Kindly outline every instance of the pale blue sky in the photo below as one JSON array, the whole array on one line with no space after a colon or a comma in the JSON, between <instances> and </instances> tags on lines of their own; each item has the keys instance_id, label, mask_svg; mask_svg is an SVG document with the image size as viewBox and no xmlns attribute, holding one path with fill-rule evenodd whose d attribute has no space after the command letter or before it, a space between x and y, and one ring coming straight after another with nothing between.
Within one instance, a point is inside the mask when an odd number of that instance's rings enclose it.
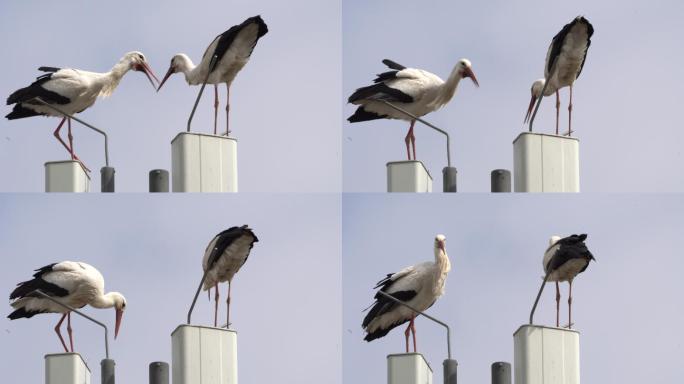
<instances>
[{"instance_id":1,"label":"pale blue sky","mask_svg":"<svg viewBox=\"0 0 684 384\"><path fill-rule=\"evenodd\" d=\"M107 199L101 196L41 195L0 195L0 251L5 265L0 270L1 290L7 297L16 284L31 277L33 269L62 260L86 261L101 270L106 282L105 289L123 292L128 303L118 340L110 342L110 354L116 361L117 383L148 383L148 363L155 361L171 361L171 332L186 320L186 314L202 274L201 261L206 246L216 233L230 226L250 224L259 238L248 260L233 281L231 315L234 329L238 331L239 377L242 383L341 383L341 341L340 209L338 196L330 195L194 195L190 196L168 195L153 199L146 195L120 195ZM44 354L64 351L53 329L60 315L49 314L11 321L5 317L12 309L6 304L0 317L0 370L5 383L43 383ZM76 316L72 317L76 350L84 356L93 372L93 383L99 383L99 362L105 356L101 329ZM208 325L213 324L213 304L203 291L193 314L193 323ZM84 311L114 328L114 309L100 310L86 307ZM219 319L226 317L224 301L220 308ZM227 287L221 287L224 298Z\"/></svg>"},{"instance_id":2,"label":"pale blue sky","mask_svg":"<svg viewBox=\"0 0 684 384\"><path fill-rule=\"evenodd\" d=\"M679 377L675 367L684 353L684 338L680 329L684 319L680 295L684 290L680 275L684 265L681 255L681 235L684 231L684 198L676 195L592 195L562 196L540 195L462 195L457 199L442 195L429 196L352 194L343 197L343 374L345 383L386 383L386 355L404 352L404 326L397 328L381 339L368 343L364 341L361 322L365 313L361 311L372 303L375 283L386 275L422 261L434 260L433 243L435 234L445 233L452 268L446 283L446 292L428 312L452 326L452 354L459 363L459 383L490 383L490 364L496 361L513 361L513 332L528 321L529 313L542 279L542 257L552 234L588 233L587 244L597 259L573 284L573 321L580 334L581 371L582 383L642 383L667 384L677 382ZM434 383L442 383L442 362L446 357L445 330L423 318L417 318L418 351L424 354L435 370ZM543 295L535 317L535 324L555 325L555 288L549 284ZM567 282L561 285L561 321L567 322Z\"/></svg>"},{"instance_id":3,"label":"pale blue sky","mask_svg":"<svg viewBox=\"0 0 684 384\"><path fill-rule=\"evenodd\" d=\"M380 60L390 58L406 66L421 68L446 78L459 58L469 58L481 86L477 88L467 79L461 83L453 100L441 110L426 116L427 120L451 133L452 141L452 162L459 172L459 191L489 192L491 170L499 168L513 169L512 142L523 129L523 120L530 98L530 86L535 79L542 77L545 57L551 38L579 13L585 15L596 28L584 69L574 88L573 126L580 143L581 191L621 192L684 191L684 178L680 177L684 155L680 145L684 140L680 114L684 77L680 75L682 58L679 39L684 33L681 17L684 12L684 2L671 0L644 2L610 0L606 1L579 0L556 2L538 0L469 2L444 0L425 2L408 1L346 0L343 4L343 114L346 119L356 108L345 103L347 98L357 87L368 85L376 74L387 70ZM345 191L386 191L386 162L406 159L404 140L409 123L401 121L378 121L350 124L345 121L343 127L343 183ZM445 137L417 123L416 140L418 160L423 160L435 179L434 190L441 191L441 170L446 164ZM555 101L544 99L535 123L535 131L552 132L555 128ZM561 90L561 128L567 130L568 90Z\"/></svg>"},{"instance_id":4,"label":"pale blue sky","mask_svg":"<svg viewBox=\"0 0 684 384\"><path fill-rule=\"evenodd\" d=\"M240 72L231 89L231 128L238 141L240 190L264 192L333 192L341 189L340 115L341 63L341 22L339 2L310 0L210 1L190 2L177 0L150 2L123 0L107 5L80 0L67 2L37 1L9 1L0 3L0 49L4 54L0 87L4 99L14 90L28 85L39 75L38 66L72 67L99 72L108 71L127 51L142 50L158 78L164 75L174 54L184 51L197 63L215 36L251 16L262 14L270 32L260 40L248 65ZM185 131L187 119L200 88L187 86L181 75L175 75L157 95L143 74L135 72L126 75L112 97L99 100L79 117L108 132L110 137L110 162L116 169L116 185L118 192L147 191L149 170L157 168L171 169L170 141L181 131ZM52 135L60 119L34 117L15 121L0 119L0 170L2 191L42 191L44 187L44 162L67 159L68 154ZM92 190L99 191L99 168L104 165L103 138L82 126L75 126L75 150L93 171ZM194 119L193 131L213 132L213 90L210 86L205 92ZM225 127L225 89L220 89L219 127ZM5 106L2 117L12 109Z\"/></svg>"}]
</instances>

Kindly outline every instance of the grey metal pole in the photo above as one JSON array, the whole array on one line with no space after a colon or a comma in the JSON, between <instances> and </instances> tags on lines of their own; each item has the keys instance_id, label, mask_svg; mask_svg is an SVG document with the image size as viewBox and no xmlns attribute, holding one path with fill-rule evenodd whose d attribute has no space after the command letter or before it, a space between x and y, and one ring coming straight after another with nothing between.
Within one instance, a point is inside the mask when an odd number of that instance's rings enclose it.
<instances>
[{"instance_id":1,"label":"grey metal pole","mask_svg":"<svg viewBox=\"0 0 684 384\"><path fill-rule=\"evenodd\" d=\"M412 306L382 291L378 291L377 293L388 299L389 299L400 305L404 306L421 315L446 328L447 334L447 351L448 359L451 360L451 352L450 331L450 327L445 323L440 320L433 317L423 312L416 309Z\"/></svg>"},{"instance_id":2,"label":"grey metal pole","mask_svg":"<svg viewBox=\"0 0 684 384\"><path fill-rule=\"evenodd\" d=\"M156 169L149 172L149 192L169 192L169 171L162 169Z\"/></svg>"},{"instance_id":3,"label":"grey metal pole","mask_svg":"<svg viewBox=\"0 0 684 384\"><path fill-rule=\"evenodd\" d=\"M547 272L545 275L544 279L535 300L534 304L530 313L529 322L530 325L533 325L533 317L539 300L550 274Z\"/></svg>"},{"instance_id":4,"label":"grey metal pole","mask_svg":"<svg viewBox=\"0 0 684 384\"><path fill-rule=\"evenodd\" d=\"M194 309L195 304L205 280L208 272L208 269L204 271L203 275L192 302L187 315L187 325L191 324L191 319L192 313ZM208 263L208 265L213 265L210 263Z\"/></svg>"},{"instance_id":5,"label":"grey metal pole","mask_svg":"<svg viewBox=\"0 0 684 384\"><path fill-rule=\"evenodd\" d=\"M491 383L494 384L511 384L511 364L506 362L496 362L491 365L491 374L492 378Z\"/></svg>"},{"instance_id":6,"label":"grey metal pole","mask_svg":"<svg viewBox=\"0 0 684 384\"><path fill-rule=\"evenodd\" d=\"M60 306L69 310L95 323L100 326L104 329L105 343L105 353L106 359L109 359L108 336L108 329L106 325L83 313L77 309L70 306L53 297L46 294L39 289L36 289L29 294L31 297L34 293L42 297L55 303Z\"/></svg>"},{"instance_id":7,"label":"grey metal pole","mask_svg":"<svg viewBox=\"0 0 684 384\"><path fill-rule=\"evenodd\" d=\"M101 384L115 384L115 364L114 360L110 359L103 359L101 362Z\"/></svg>"},{"instance_id":8,"label":"grey metal pole","mask_svg":"<svg viewBox=\"0 0 684 384\"><path fill-rule=\"evenodd\" d=\"M458 364L456 360L451 359L447 359L443 361L444 375L444 384L457 384L457 370Z\"/></svg>"},{"instance_id":9,"label":"grey metal pole","mask_svg":"<svg viewBox=\"0 0 684 384\"><path fill-rule=\"evenodd\" d=\"M442 171L443 173L443 192L457 192L457 169L454 167L444 167Z\"/></svg>"},{"instance_id":10,"label":"grey metal pole","mask_svg":"<svg viewBox=\"0 0 684 384\"><path fill-rule=\"evenodd\" d=\"M496 169L491 172L491 192L495 193L502 192L511 192L511 171L504 169Z\"/></svg>"},{"instance_id":11,"label":"grey metal pole","mask_svg":"<svg viewBox=\"0 0 684 384\"><path fill-rule=\"evenodd\" d=\"M44 101L40 97L36 97L33 99L31 99L39 102L45 106L56 111L66 117L72 119L93 130L99 133L104 136L105 148L105 164L108 168L109 164L108 139L107 135L104 131L99 129L88 123L65 112L61 109Z\"/></svg>"},{"instance_id":12,"label":"grey metal pole","mask_svg":"<svg viewBox=\"0 0 684 384\"><path fill-rule=\"evenodd\" d=\"M530 119L529 124L529 132L532 132L533 124L535 118L539 108L546 89L549 83L548 79L545 79L545 83L542 89L541 93L539 97L533 113ZM550 74L554 73L556 67L557 61L555 61L550 71L549 72Z\"/></svg>"},{"instance_id":13,"label":"grey metal pole","mask_svg":"<svg viewBox=\"0 0 684 384\"><path fill-rule=\"evenodd\" d=\"M100 173L101 171L101 192L106 193L115 192L115 169L112 167L106 166L101 168Z\"/></svg>"},{"instance_id":14,"label":"grey metal pole","mask_svg":"<svg viewBox=\"0 0 684 384\"><path fill-rule=\"evenodd\" d=\"M195 112L209 77L214 68L218 58L217 55L213 55L211 59L207 73L198 94L197 98L193 107L187 123L187 132L190 132L191 123L193 119Z\"/></svg>"},{"instance_id":15,"label":"grey metal pole","mask_svg":"<svg viewBox=\"0 0 684 384\"><path fill-rule=\"evenodd\" d=\"M149 384L169 384L169 364L165 362L153 362L149 364Z\"/></svg>"},{"instance_id":16,"label":"grey metal pole","mask_svg":"<svg viewBox=\"0 0 684 384\"><path fill-rule=\"evenodd\" d=\"M384 100L380 100L388 106L410 117L414 120L418 121L439 132L445 135L447 140L447 167L451 167L450 142L450 136L446 131L439 128L419 117L418 117L411 113L391 103Z\"/></svg>"}]
</instances>

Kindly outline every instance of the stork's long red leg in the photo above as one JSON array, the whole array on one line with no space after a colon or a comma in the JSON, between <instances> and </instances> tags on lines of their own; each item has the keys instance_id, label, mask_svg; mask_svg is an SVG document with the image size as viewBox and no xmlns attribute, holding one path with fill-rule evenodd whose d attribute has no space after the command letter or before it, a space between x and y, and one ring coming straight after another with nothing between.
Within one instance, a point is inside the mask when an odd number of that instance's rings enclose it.
<instances>
[{"instance_id":1,"label":"stork's long red leg","mask_svg":"<svg viewBox=\"0 0 684 384\"><path fill-rule=\"evenodd\" d=\"M415 124L415 120L413 121L412 122L410 131L411 135L411 139L413 152L413 160L414 160L418 159L416 157L415 138L414 131L413 129Z\"/></svg>"},{"instance_id":2,"label":"stork's long red leg","mask_svg":"<svg viewBox=\"0 0 684 384\"><path fill-rule=\"evenodd\" d=\"M560 91L556 90L556 134L557 136L559 133L559 113L560 105L559 92Z\"/></svg>"},{"instance_id":3,"label":"stork's long red leg","mask_svg":"<svg viewBox=\"0 0 684 384\"><path fill-rule=\"evenodd\" d=\"M411 160L410 145L409 145L411 141L416 139L413 135L413 129L415 122L416 121L412 121L410 125L409 131L407 133L405 140L407 151L408 160ZM415 159L415 142L414 145L414 161Z\"/></svg>"},{"instance_id":4,"label":"stork's long red leg","mask_svg":"<svg viewBox=\"0 0 684 384\"><path fill-rule=\"evenodd\" d=\"M556 286L556 303L557 303L556 307L557 311L556 322L556 326L559 327L559 316L560 296L561 298L560 293L558 281L557 280L555 284Z\"/></svg>"},{"instance_id":5,"label":"stork's long red leg","mask_svg":"<svg viewBox=\"0 0 684 384\"><path fill-rule=\"evenodd\" d=\"M226 83L227 92L226 119L226 136L228 137L231 131L230 132L229 125L230 127L229 121L230 101L230 88L228 83Z\"/></svg>"},{"instance_id":6,"label":"stork's long red leg","mask_svg":"<svg viewBox=\"0 0 684 384\"><path fill-rule=\"evenodd\" d=\"M62 129L61 128L67 119L65 116L61 121L56 129L53 134L57 139L67 150L70 154L72 153L71 149L61 138L58 132Z\"/></svg>"},{"instance_id":7,"label":"stork's long red leg","mask_svg":"<svg viewBox=\"0 0 684 384\"><path fill-rule=\"evenodd\" d=\"M409 335L411 331L411 323L409 323L404 333L405 333L406 351L406 353L409 353Z\"/></svg>"},{"instance_id":8,"label":"stork's long red leg","mask_svg":"<svg viewBox=\"0 0 684 384\"><path fill-rule=\"evenodd\" d=\"M62 323L67 316L67 313L65 313L61 318L57 324L54 329L58 336L66 352L68 353L69 351L63 338L60 332L60 328Z\"/></svg>"},{"instance_id":9,"label":"stork's long red leg","mask_svg":"<svg viewBox=\"0 0 684 384\"><path fill-rule=\"evenodd\" d=\"M79 158L75 153L73 145L73 137L71 127L71 119L67 117L68 129L68 136L70 147L70 151L72 160L75 160L79 162L81 166L86 172L90 172L90 170Z\"/></svg>"},{"instance_id":10,"label":"stork's long red leg","mask_svg":"<svg viewBox=\"0 0 684 384\"><path fill-rule=\"evenodd\" d=\"M72 334L72 330L70 322L70 312L68 312L67 315L67 329L69 336L70 344L71 348L71 352L74 352L73 338Z\"/></svg>"},{"instance_id":11,"label":"stork's long red leg","mask_svg":"<svg viewBox=\"0 0 684 384\"><path fill-rule=\"evenodd\" d=\"M217 327L217 317L219 297L218 283L216 283L215 286L215 310L214 323L214 327Z\"/></svg>"},{"instance_id":12,"label":"stork's long red leg","mask_svg":"<svg viewBox=\"0 0 684 384\"><path fill-rule=\"evenodd\" d=\"M72 161L73 160L75 160L75 154L73 144L73 137L71 127L71 119L69 118L67 118L68 132L68 136L70 151Z\"/></svg>"},{"instance_id":13,"label":"stork's long red leg","mask_svg":"<svg viewBox=\"0 0 684 384\"><path fill-rule=\"evenodd\" d=\"M214 106L215 110L214 117L214 135L218 134L217 133L217 118L219 102L218 95L218 87L215 83L214 85L215 95L215 101Z\"/></svg>"},{"instance_id":14,"label":"stork's long red leg","mask_svg":"<svg viewBox=\"0 0 684 384\"><path fill-rule=\"evenodd\" d=\"M572 295L572 279L570 279L569 282L569 296L568 300L569 312L569 317L568 328L571 329L572 327L571 315Z\"/></svg>"},{"instance_id":15,"label":"stork's long red leg","mask_svg":"<svg viewBox=\"0 0 684 384\"><path fill-rule=\"evenodd\" d=\"M573 86L572 83L569 87L569 104L568 108L569 114L569 119L568 136L571 136L572 132L571 123L571 116L573 107L572 102L572 92Z\"/></svg>"},{"instance_id":16,"label":"stork's long red leg","mask_svg":"<svg viewBox=\"0 0 684 384\"><path fill-rule=\"evenodd\" d=\"M231 282L229 279L228 284L228 294L226 302L227 302L227 321L226 328L229 329L230 329L230 313L231 293Z\"/></svg>"},{"instance_id":17,"label":"stork's long red leg","mask_svg":"<svg viewBox=\"0 0 684 384\"><path fill-rule=\"evenodd\" d=\"M415 325L414 323L415 317L413 317L410 322L410 325L413 336L414 353L415 352L417 352L416 341L416 334Z\"/></svg>"}]
</instances>

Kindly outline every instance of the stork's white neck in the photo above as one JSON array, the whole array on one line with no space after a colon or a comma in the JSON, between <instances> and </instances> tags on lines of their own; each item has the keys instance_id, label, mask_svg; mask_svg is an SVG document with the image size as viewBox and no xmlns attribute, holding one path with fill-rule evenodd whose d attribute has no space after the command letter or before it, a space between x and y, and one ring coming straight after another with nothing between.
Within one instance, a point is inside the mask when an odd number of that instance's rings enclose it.
<instances>
[{"instance_id":1,"label":"stork's white neck","mask_svg":"<svg viewBox=\"0 0 684 384\"><path fill-rule=\"evenodd\" d=\"M441 275L449 272L451 268L450 261L446 252L439 247L435 247L435 262Z\"/></svg>"},{"instance_id":2,"label":"stork's white neck","mask_svg":"<svg viewBox=\"0 0 684 384\"><path fill-rule=\"evenodd\" d=\"M177 60L178 72L182 72L185 76L186 81L192 84L198 81L199 72L197 69L197 67L187 55L183 54L177 54Z\"/></svg>"},{"instance_id":3,"label":"stork's white neck","mask_svg":"<svg viewBox=\"0 0 684 384\"><path fill-rule=\"evenodd\" d=\"M460 68L459 64L456 64L446 82L444 82L441 86L440 92L435 101L435 103L441 106L449 102L453 97L456 91L458 85L460 81L463 77L463 72Z\"/></svg>"},{"instance_id":4,"label":"stork's white neck","mask_svg":"<svg viewBox=\"0 0 684 384\"><path fill-rule=\"evenodd\" d=\"M110 308L114 307L119 300L120 294L116 292L111 292L106 294L97 296L90 304L93 307L102 309L106 308Z\"/></svg>"},{"instance_id":5,"label":"stork's white neck","mask_svg":"<svg viewBox=\"0 0 684 384\"><path fill-rule=\"evenodd\" d=\"M111 95L118 85L122 78L131 68L130 59L124 58L116 64L109 72L105 73L101 80L102 82L102 89L99 95L106 96L104 97Z\"/></svg>"}]
</instances>

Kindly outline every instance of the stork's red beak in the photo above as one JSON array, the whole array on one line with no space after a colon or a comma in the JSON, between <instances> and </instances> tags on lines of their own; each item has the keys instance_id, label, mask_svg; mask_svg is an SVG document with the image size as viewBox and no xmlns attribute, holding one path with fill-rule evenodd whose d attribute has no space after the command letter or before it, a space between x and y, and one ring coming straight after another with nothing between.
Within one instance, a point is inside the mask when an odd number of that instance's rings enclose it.
<instances>
[{"instance_id":1,"label":"stork's red beak","mask_svg":"<svg viewBox=\"0 0 684 384\"><path fill-rule=\"evenodd\" d=\"M152 70L147 64L146 62L142 62L141 64L137 64L136 66L136 70L144 72L150 82L155 89L157 87L152 79L156 80L158 84L160 82L154 74Z\"/></svg>"},{"instance_id":2,"label":"stork's red beak","mask_svg":"<svg viewBox=\"0 0 684 384\"><path fill-rule=\"evenodd\" d=\"M533 94L530 101L530 102L524 121L524 123L527 123L531 116L535 103L537 99Z\"/></svg>"},{"instance_id":3,"label":"stork's red beak","mask_svg":"<svg viewBox=\"0 0 684 384\"><path fill-rule=\"evenodd\" d=\"M173 69L174 69L173 66L170 66L170 67L160 84L158 88L157 87L157 92L160 90L163 85L167 80L174 72Z\"/></svg>"},{"instance_id":4,"label":"stork's red beak","mask_svg":"<svg viewBox=\"0 0 684 384\"><path fill-rule=\"evenodd\" d=\"M445 247L445 242L443 241L438 241L438 247L444 252L446 252Z\"/></svg>"},{"instance_id":5,"label":"stork's red beak","mask_svg":"<svg viewBox=\"0 0 684 384\"><path fill-rule=\"evenodd\" d=\"M471 79L478 88L479 86L479 82L478 82L474 73L471 68L467 67L464 69L464 73L463 77L467 77L471 78Z\"/></svg>"},{"instance_id":6,"label":"stork's red beak","mask_svg":"<svg viewBox=\"0 0 684 384\"><path fill-rule=\"evenodd\" d=\"M116 309L116 313L115 332L114 336L115 340L117 338L120 327L123 314L123 310L119 309Z\"/></svg>"}]
</instances>

